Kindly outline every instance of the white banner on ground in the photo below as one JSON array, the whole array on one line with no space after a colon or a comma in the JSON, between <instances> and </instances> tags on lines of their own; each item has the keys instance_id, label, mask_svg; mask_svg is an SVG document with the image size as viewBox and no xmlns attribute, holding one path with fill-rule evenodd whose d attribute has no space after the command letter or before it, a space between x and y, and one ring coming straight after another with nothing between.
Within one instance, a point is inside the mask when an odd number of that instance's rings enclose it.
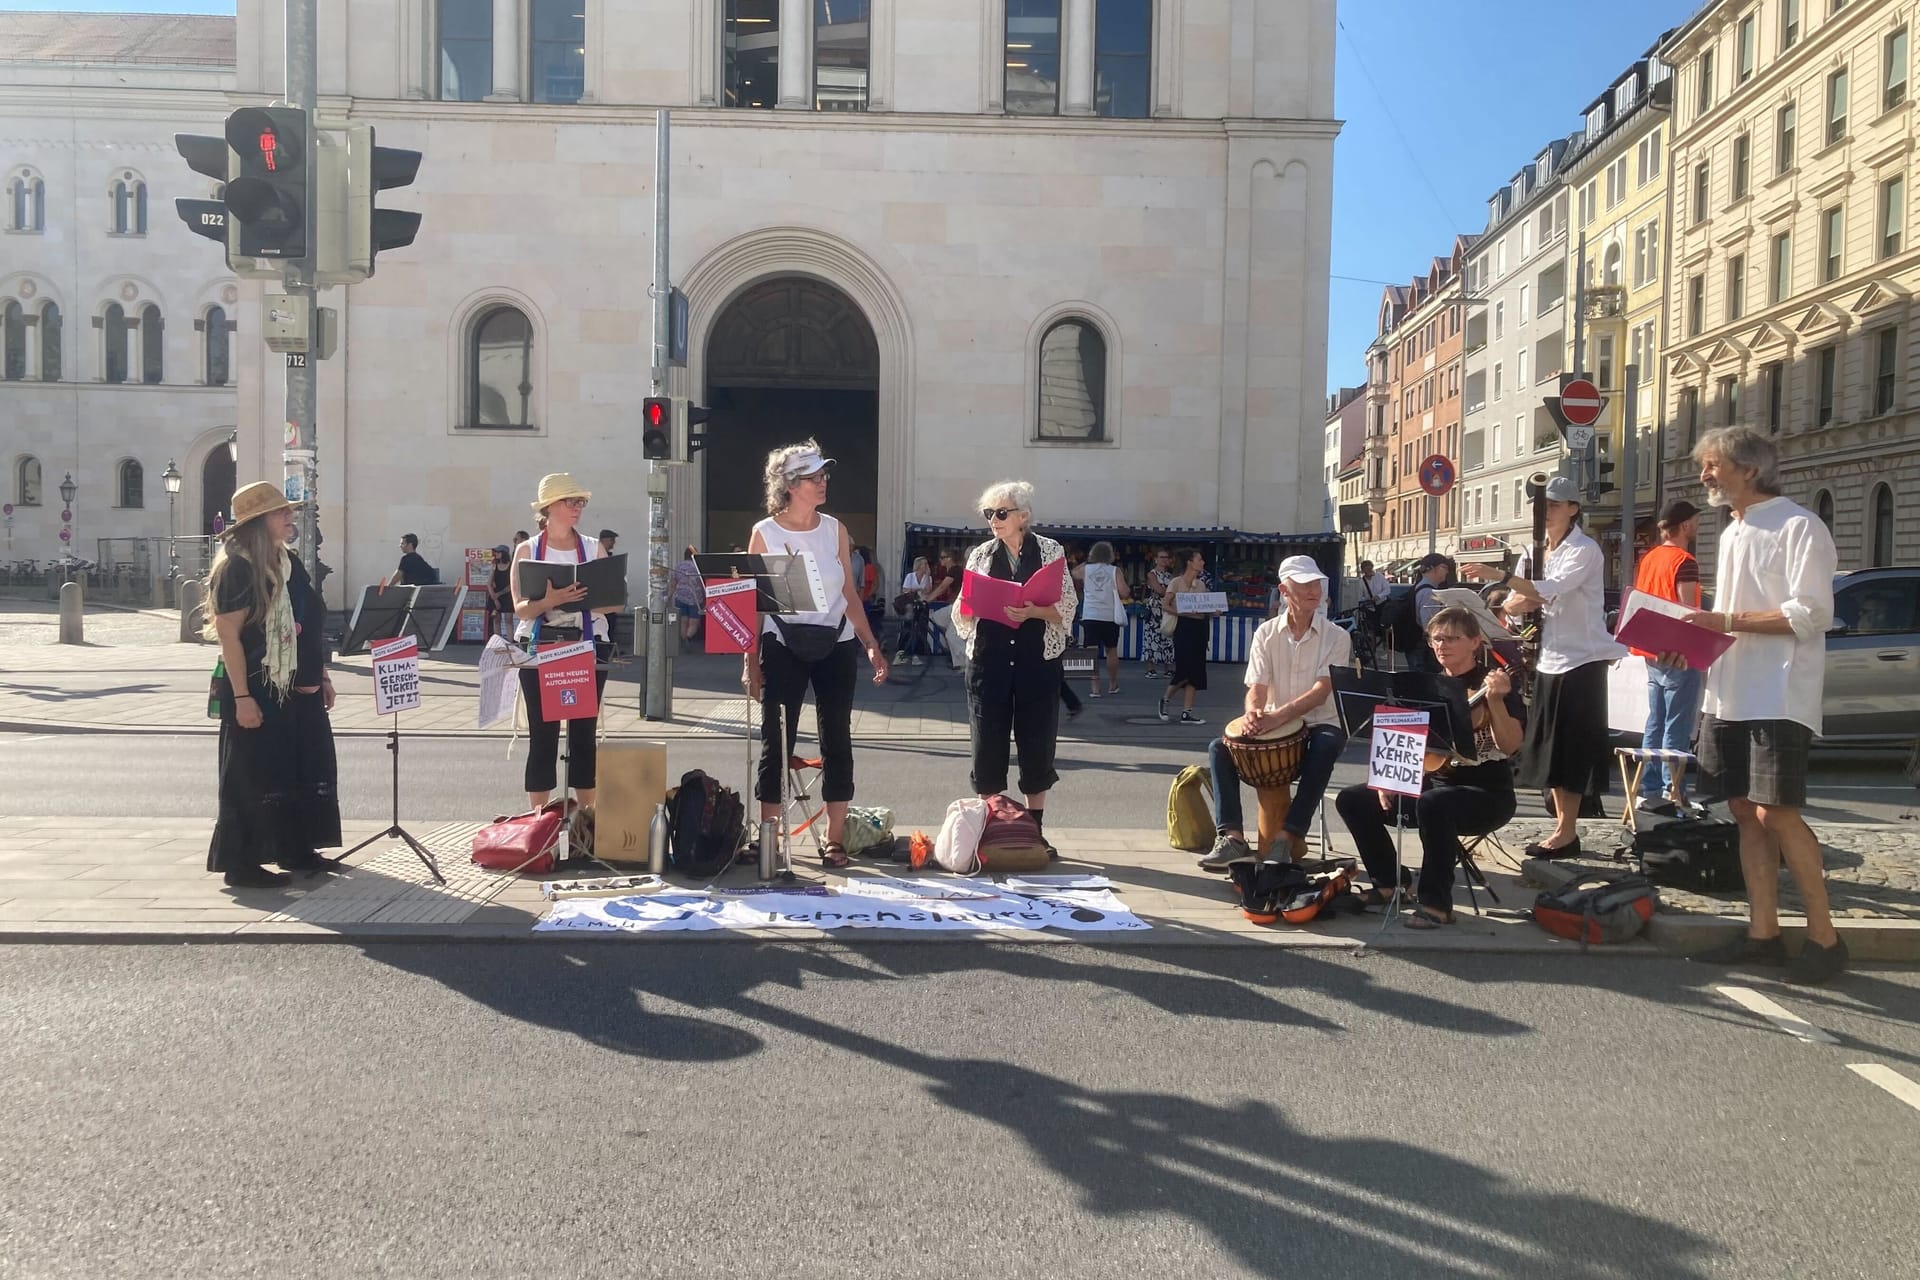
<instances>
[{"instance_id":1,"label":"white banner on ground","mask_svg":"<svg viewBox=\"0 0 1920 1280\"><path fill-rule=\"evenodd\" d=\"M1424 756L1429 723L1429 712L1412 711L1382 706L1372 716L1373 729L1369 759L1368 787L1386 793L1414 796L1420 795L1424 773Z\"/></svg>"},{"instance_id":2,"label":"white banner on ground","mask_svg":"<svg viewBox=\"0 0 1920 1280\"><path fill-rule=\"evenodd\" d=\"M383 716L420 707L419 646L418 637L408 636L374 644L370 650L376 699L376 714Z\"/></svg>"},{"instance_id":3,"label":"white banner on ground","mask_svg":"<svg viewBox=\"0 0 1920 1280\"><path fill-rule=\"evenodd\" d=\"M575 899L556 902L534 926L534 931L658 932L781 929L829 930L869 928L952 932L1015 933L1054 929L1073 932L1139 931L1151 928L1109 890L1077 889L1028 894L980 880L895 880L862 878L843 889L811 892L784 889L666 893L608 899Z\"/></svg>"}]
</instances>

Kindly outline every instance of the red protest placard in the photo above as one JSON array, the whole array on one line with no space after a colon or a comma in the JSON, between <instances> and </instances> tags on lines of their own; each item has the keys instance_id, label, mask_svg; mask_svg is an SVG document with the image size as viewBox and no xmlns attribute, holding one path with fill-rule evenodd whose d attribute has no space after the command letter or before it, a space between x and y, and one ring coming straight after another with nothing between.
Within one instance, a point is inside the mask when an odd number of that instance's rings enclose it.
<instances>
[{"instance_id":1,"label":"red protest placard","mask_svg":"<svg viewBox=\"0 0 1920 1280\"><path fill-rule=\"evenodd\" d=\"M758 630L755 585L751 578L713 582L706 585L706 651L710 654L739 654L751 652L756 648Z\"/></svg>"},{"instance_id":2,"label":"red protest placard","mask_svg":"<svg viewBox=\"0 0 1920 1280\"><path fill-rule=\"evenodd\" d=\"M598 699L595 678L595 652L592 640L544 646L534 659L537 666L542 718L548 722L594 718L598 713Z\"/></svg>"}]
</instances>

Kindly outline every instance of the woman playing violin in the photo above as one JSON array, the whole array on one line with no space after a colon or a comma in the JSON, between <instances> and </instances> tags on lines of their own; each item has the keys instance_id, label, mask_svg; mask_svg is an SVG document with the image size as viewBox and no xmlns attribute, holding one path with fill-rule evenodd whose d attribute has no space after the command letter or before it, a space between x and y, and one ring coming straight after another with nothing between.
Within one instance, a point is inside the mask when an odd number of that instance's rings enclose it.
<instances>
[{"instance_id":1,"label":"woman playing violin","mask_svg":"<svg viewBox=\"0 0 1920 1280\"><path fill-rule=\"evenodd\" d=\"M1403 817L1417 826L1423 857L1417 884L1417 908L1408 923L1410 928L1431 929L1452 923L1453 871L1462 851L1461 837L1497 831L1513 817L1516 805L1510 756L1521 747L1526 709L1507 671L1490 655L1482 624L1468 608L1448 607L1433 616L1427 627L1428 641L1442 671L1441 680L1459 682L1469 696L1475 732L1475 759L1470 762L1450 753L1430 758L1421 796L1414 798L1374 792L1362 783L1343 789L1335 805L1356 843L1374 886L1363 897L1373 906L1390 902L1395 864L1392 824Z\"/></svg>"}]
</instances>

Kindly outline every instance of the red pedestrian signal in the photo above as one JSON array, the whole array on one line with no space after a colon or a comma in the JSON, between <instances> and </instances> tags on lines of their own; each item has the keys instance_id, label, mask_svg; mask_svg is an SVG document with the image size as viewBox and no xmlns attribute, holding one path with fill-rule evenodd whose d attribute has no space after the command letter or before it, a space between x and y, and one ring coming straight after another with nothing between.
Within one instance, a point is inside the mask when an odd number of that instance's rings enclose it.
<instances>
[{"instance_id":1,"label":"red pedestrian signal","mask_svg":"<svg viewBox=\"0 0 1920 1280\"><path fill-rule=\"evenodd\" d=\"M672 417L670 400L666 397L648 397L643 400L642 427L642 444L643 458L649 461L666 461L671 459L671 435Z\"/></svg>"}]
</instances>

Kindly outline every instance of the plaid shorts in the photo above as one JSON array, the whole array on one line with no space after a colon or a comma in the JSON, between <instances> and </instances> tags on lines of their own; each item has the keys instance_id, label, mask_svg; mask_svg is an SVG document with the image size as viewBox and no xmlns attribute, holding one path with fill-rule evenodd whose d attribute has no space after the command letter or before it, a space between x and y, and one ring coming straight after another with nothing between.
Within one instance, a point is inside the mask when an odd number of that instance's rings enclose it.
<instances>
[{"instance_id":1,"label":"plaid shorts","mask_svg":"<svg viewBox=\"0 0 1920 1280\"><path fill-rule=\"evenodd\" d=\"M1784 719L1727 722L1708 714L1701 719L1696 747L1702 798L1725 800L1744 798L1758 805L1800 809L1805 806L1813 730L1798 722Z\"/></svg>"}]
</instances>

